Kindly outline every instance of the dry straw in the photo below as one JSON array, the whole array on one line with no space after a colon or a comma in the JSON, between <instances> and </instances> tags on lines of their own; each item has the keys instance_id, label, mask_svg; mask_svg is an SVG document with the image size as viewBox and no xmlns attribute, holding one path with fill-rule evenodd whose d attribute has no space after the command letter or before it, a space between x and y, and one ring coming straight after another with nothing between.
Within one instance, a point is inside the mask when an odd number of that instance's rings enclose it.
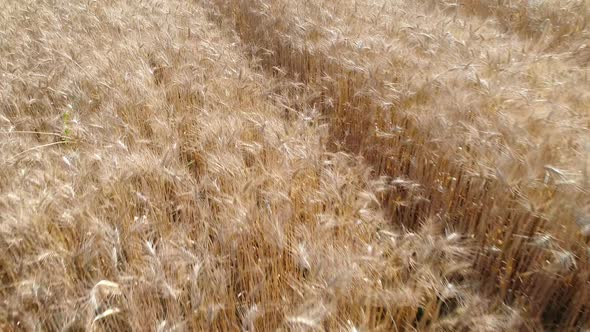
<instances>
[{"instance_id":1,"label":"dry straw","mask_svg":"<svg viewBox=\"0 0 590 332\"><path fill-rule=\"evenodd\" d=\"M288 1L284 0L40 1L33 3L8 0L0 14L0 261L0 330L112 331L253 330L572 330L589 328L588 165L588 78L584 2L547 1L527 8L514 2L498 7L496 1Z\"/></svg>"}]
</instances>

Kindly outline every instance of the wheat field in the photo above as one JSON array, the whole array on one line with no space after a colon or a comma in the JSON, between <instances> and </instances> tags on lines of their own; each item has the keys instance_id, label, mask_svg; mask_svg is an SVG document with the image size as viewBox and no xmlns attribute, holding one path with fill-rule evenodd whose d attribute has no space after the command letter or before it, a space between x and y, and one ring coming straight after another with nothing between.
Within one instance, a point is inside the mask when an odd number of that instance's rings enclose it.
<instances>
[{"instance_id":1,"label":"wheat field","mask_svg":"<svg viewBox=\"0 0 590 332\"><path fill-rule=\"evenodd\" d=\"M590 0L298 0L0 0L0 331L590 331Z\"/></svg>"}]
</instances>

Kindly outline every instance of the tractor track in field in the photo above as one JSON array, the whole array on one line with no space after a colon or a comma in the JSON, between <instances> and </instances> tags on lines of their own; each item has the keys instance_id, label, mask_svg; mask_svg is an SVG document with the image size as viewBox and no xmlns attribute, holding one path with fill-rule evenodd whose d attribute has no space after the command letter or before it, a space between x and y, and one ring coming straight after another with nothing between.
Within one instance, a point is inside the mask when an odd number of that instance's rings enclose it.
<instances>
[{"instance_id":1,"label":"tractor track in field","mask_svg":"<svg viewBox=\"0 0 590 332\"><path fill-rule=\"evenodd\" d=\"M474 237L477 250L473 263L483 282L482 289L499 300L526 306L532 321L538 321L547 326L574 326L588 319L588 309L583 304L588 296L575 290L587 287L588 261L578 260L577 271L568 271L558 279L537 270L547 258L545 249L532 246L526 241L546 232L566 241L577 228L575 213L562 206L542 214L521 204L521 198L535 200L534 196L525 185L514 191L509 179L503 178L502 170L490 175L478 174L470 159L457 158L456 152L436 142L449 138L435 136L442 124L433 121L425 125L420 115L412 114L412 103L435 105L442 96L436 85L455 84L457 77L446 78L430 77L419 84L403 81L414 77L394 72L414 69L419 71L430 62L440 63L456 52L467 54L475 50L491 61L495 55L489 53L504 44L518 53L514 37L499 34L492 24L482 26L461 21L445 24L458 24L488 36L482 40L498 38L486 47L486 42L447 54L442 50L442 60L427 53L418 54L416 61L403 58L428 47L430 41L438 40L435 28L429 30L416 24L423 40L403 37L405 44L392 46L391 51L383 52L396 66L376 65L382 72L367 70L362 65L375 59L370 48L371 38L350 33L350 39L346 39L345 27L337 24L365 24L380 27L377 15L349 15L345 4L327 7L326 29L341 29L342 39L327 45L297 44L302 38L298 29L312 31L319 28L308 22L297 20L297 14L306 13L306 6L321 12L320 5L278 5L262 1L248 2L238 1L218 1L218 15L214 20L233 23L244 44L267 72L275 74L278 70L320 92L307 106L320 109L330 127L332 147L361 155L371 164L376 176L385 175L407 179L418 184L418 189L398 188L380 198L391 221L412 228L427 220L439 218L450 226ZM501 145L514 143L508 133L500 133L501 143L482 146L461 142L464 132L458 132L459 139L452 142L468 151L482 150L480 157L485 160L487 151L495 154ZM476 114L465 127L483 130L499 118L517 116L511 121L518 121L520 114L484 113ZM465 88L477 94L489 88L484 71L480 71L481 77L468 70L459 74L459 80L470 81L470 74L476 77L475 84L467 84ZM522 65L544 55L532 50L526 54L522 53L517 61L508 60L507 66L517 72ZM585 244L581 238L570 243L564 242L564 247L583 257ZM587 201L589 192L575 190L564 195L564 199ZM563 307L579 306L568 315L562 315ZM354 64L354 52L365 53L365 57ZM545 129L563 130L557 124L545 123ZM448 122L453 129L458 128L451 113ZM514 86L530 88L529 83L518 81ZM402 89L392 92L386 88L389 83ZM567 231L552 221L558 216ZM559 289L558 295L545 292L546 288ZM356 47L365 40L370 50ZM563 195L559 189L553 188L550 195ZM344 56L330 56L342 50ZM476 103L472 107L487 107ZM491 165L498 161L490 158ZM233 8L230 13L224 6ZM588 134L580 127L582 135ZM338 15L349 18L340 20Z\"/></svg>"}]
</instances>

